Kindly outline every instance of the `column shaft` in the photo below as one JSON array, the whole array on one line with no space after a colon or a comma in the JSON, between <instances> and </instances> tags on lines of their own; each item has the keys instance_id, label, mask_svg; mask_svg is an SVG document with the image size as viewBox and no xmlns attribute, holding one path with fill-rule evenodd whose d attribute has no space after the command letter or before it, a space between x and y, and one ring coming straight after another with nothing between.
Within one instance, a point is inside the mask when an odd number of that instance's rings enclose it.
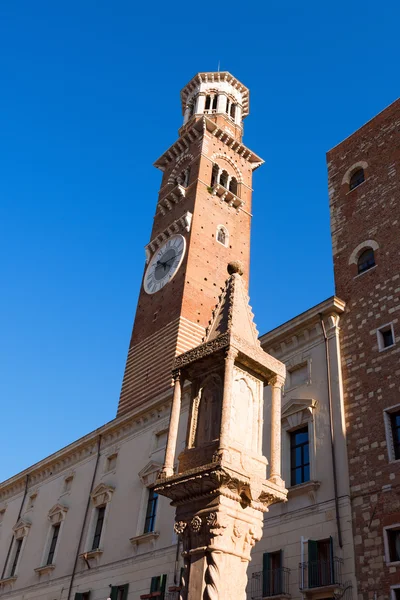
<instances>
[{"instance_id":1,"label":"column shaft","mask_svg":"<svg viewBox=\"0 0 400 600\"><path fill-rule=\"evenodd\" d=\"M181 381L180 374L177 374L175 378L173 398L170 419L168 436L163 473L168 477L173 475L176 446L179 422L181 406Z\"/></svg>"},{"instance_id":2,"label":"column shaft","mask_svg":"<svg viewBox=\"0 0 400 600\"><path fill-rule=\"evenodd\" d=\"M229 434L231 414L232 396L233 371L235 359L237 355L237 351L234 349L228 349L225 362L224 385L222 407L221 422L220 437L219 450L226 449L229 443Z\"/></svg>"},{"instance_id":3,"label":"column shaft","mask_svg":"<svg viewBox=\"0 0 400 600\"><path fill-rule=\"evenodd\" d=\"M277 376L268 381L271 388L271 451L270 474L270 480L278 485L283 485L283 482L281 478L281 392L284 381L282 377Z\"/></svg>"}]
</instances>

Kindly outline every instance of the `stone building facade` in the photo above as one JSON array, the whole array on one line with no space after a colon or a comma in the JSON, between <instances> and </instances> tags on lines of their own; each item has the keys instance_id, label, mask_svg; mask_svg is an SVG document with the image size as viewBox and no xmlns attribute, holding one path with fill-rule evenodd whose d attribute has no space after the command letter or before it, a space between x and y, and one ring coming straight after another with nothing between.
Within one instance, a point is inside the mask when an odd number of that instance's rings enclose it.
<instances>
[{"instance_id":1,"label":"stone building facade","mask_svg":"<svg viewBox=\"0 0 400 600\"><path fill-rule=\"evenodd\" d=\"M344 396L357 577L362 598L400 597L400 348L398 343L400 334L399 314L400 306L400 239L399 234L400 204L400 101L399 99L327 154L333 252L336 293L347 304L341 322L341 343Z\"/></svg>"},{"instance_id":2,"label":"stone building facade","mask_svg":"<svg viewBox=\"0 0 400 600\"><path fill-rule=\"evenodd\" d=\"M328 154L333 251L337 294L256 340L246 294L249 273L252 173L264 161L242 143L242 122L249 112L249 91L229 73L199 73L181 92L183 121L178 140L154 163L163 173L152 232L146 250L146 263L116 419L0 485L0 597L21 600L137 600L141 598L184 599L185 540L177 535L174 510L160 488L198 459L201 469L212 445L194 454L188 446L188 426L192 432L195 398L187 380L180 381L178 416L173 402L172 367L182 354L187 357L203 340L215 347L232 324L229 309L221 309L221 292L235 282L241 291L235 336L247 341L230 366L264 387L264 400L257 411L261 435L244 454L257 450L251 460L268 465L263 485L283 501L288 487L287 501L271 506L264 516L263 536L251 552L246 599L283 598L398 599L400 537L399 475L400 423L397 429L399 374L396 336L399 283L398 200L398 174L400 105L398 101ZM244 453L239 433L247 422L236 418L236 447L218 443L210 460L222 464L229 453ZM242 472L243 502L250 506L261 487L247 484ZM241 262L243 275L232 274L227 284L226 265ZM202 427L213 444L213 422L202 420ZM220 600L231 598L226 586L216 586ZM260 369L257 381L250 369ZM174 449L171 453L171 429L174 433Z\"/></svg>"}]
</instances>

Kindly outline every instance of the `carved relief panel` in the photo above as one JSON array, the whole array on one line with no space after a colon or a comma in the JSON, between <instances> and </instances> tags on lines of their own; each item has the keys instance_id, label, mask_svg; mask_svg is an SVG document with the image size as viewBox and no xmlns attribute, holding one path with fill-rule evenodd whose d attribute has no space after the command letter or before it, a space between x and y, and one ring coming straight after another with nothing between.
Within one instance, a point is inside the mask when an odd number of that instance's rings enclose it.
<instances>
[{"instance_id":1,"label":"carved relief panel","mask_svg":"<svg viewBox=\"0 0 400 600\"><path fill-rule=\"evenodd\" d=\"M246 450L256 453L261 453L261 443L263 419L262 386L262 382L248 373L236 367L234 369L234 375L232 399L231 426L231 439L234 445L241 447Z\"/></svg>"},{"instance_id":2,"label":"carved relief panel","mask_svg":"<svg viewBox=\"0 0 400 600\"><path fill-rule=\"evenodd\" d=\"M189 438L189 448L198 448L204 445L219 439L221 419L222 403L223 387L221 378L218 374L214 373L197 382L197 385L193 386L196 394L192 403L192 414Z\"/></svg>"}]
</instances>

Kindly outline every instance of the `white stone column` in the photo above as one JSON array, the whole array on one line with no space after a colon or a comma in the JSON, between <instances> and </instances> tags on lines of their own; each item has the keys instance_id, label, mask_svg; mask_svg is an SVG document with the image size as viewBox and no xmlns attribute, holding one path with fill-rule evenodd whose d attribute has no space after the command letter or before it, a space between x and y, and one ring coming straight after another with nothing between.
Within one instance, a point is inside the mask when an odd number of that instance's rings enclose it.
<instances>
[{"instance_id":1,"label":"white stone column","mask_svg":"<svg viewBox=\"0 0 400 600\"><path fill-rule=\"evenodd\" d=\"M169 428L164 465L162 471L165 476L169 477L173 475L176 446L179 422L181 405L181 376L179 371L174 374L174 389Z\"/></svg>"},{"instance_id":2,"label":"white stone column","mask_svg":"<svg viewBox=\"0 0 400 600\"><path fill-rule=\"evenodd\" d=\"M196 101L195 114L202 114L204 113L205 105L205 95L203 94L199 94L197 97Z\"/></svg>"},{"instance_id":3,"label":"white stone column","mask_svg":"<svg viewBox=\"0 0 400 600\"><path fill-rule=\"evenodd\" d=\"M228 448L229 440L229 432L231 424L232 391L234 362L238 352L235 348L229 348L226 354L225 361L224 384L222 404L221 419L219 450L222 450Z\"/></svg>"},{"instance_id":4,"label":"white stone column","mask_svg":"<svg viewBox=\"0 0 400 600\"><path fill-rule=\"evenodd\" d=\"M284 382L284 378L276 374L268 383L271 389L271 448L270 471L270 475L269 480L278 485L284 487L284 483L281 477L281 393Z\"/></svg>"},{"instance_id":5,"label":"white stone column","mask_svg":"<svg viewBox=\"0 0 400 600\"><path fill-rule=\"evenodd\" d=\"M238 104L236 105L235 116L235 124L239 126L241 126L242 118L242 107Z\"/></svg>"},{"instance_id":6,"label":"white stone column","mask_svg":"<svg viewBox=\"0 0 400 600\"><path fill-rule=\"evenodd\" d=\"M218 95L217 108L217 113L225 113L226 111L227 98L225 94L221 93Z\"/></svg>"}]
</instances>

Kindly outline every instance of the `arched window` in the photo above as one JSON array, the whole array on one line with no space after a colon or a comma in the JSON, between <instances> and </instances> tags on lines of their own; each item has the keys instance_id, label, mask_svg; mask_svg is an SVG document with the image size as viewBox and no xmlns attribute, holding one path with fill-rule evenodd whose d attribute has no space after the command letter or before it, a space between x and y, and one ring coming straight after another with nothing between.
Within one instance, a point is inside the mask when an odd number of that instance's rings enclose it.
<instances>
[{"instance_id":1,"label":"arched window","mask_svg":"<svg viewBox=\"0 0 400 600\"><path fill-rule=\"evenodd\" d=\"M236 106L236 105L232 103L230 107L230 116L233 120L235 118Z\"/></svg>"},{"instance_id":2,"label":"arched window","mask_svg":"<svg viewBox=\"0 0 400 600\"><path fill-rule=\"evenodd\" d=\"M219 225L217 229L216 238L217 241L223 245L226 246L228 245L228 232L226 228L221 225Z\"/></svg>"},{"instance_id":3,"label":"arched window","mask_svg":"<svg viewBox=\"0 0 400 600\"><path fill-rule=\"evenodd\" d=\"M221 185L226 188L228 187L228 180L229 176L227 172L228 171L223 170L221 173L219 182L220 184Z\"/></svg>"},{"instance_id":4,"label":"arched window","mask_svg":"<svg viewBox=\"0 0 400 600\"><path fill-rule=\"evenodd\" d=\"M195 108L194 104L194 100L190 105L189 116L190 119L193 116Z\"/></svg>"},{"instance_id":5,"label":"arched window","mask_svg":"<svg viewBox=\"0 0 400 600\"><path fill-rule=\"evenodd\" d=\"M351 190L355 188L365 181L365 176L364 171L361 167L361 169L357 169L353 174L350 179L349 188Z\"/></svg>"},{"instance_id":6,"label":"arched window","mask_svg":"<svg viewBox=\"0 0 400 600\"><path fill-rule=\"evenodd\" d=\"M362 252L359 257L357 262L358 266L358 273L362 273L368 270L374 266L375 266L375 262L374 251L372 248L368 248Z\"/></svg>"},{"instance_id":7,"label":"arched window","mask_svg":"<svg viewBox=\"0 0 400 600\"><path fill-rule=\"evenodd\" d=\"M216 110L217 108L217 102L218 96L216 93L213 98L212 107L213 110Z\"/></svg>"},{"instance_id":8,"label":"arched window","mask_svg":"<svg viewBox=\"0 0 400 600\"><path fill-rule=\"evenodd\" d=\"M214 164L212 169L211 184L212 187L218 183L219 169L218 165L216 164Z\"/></svg>"},{"instance_id":9,"label":"arched window","mask_svg":"<svg viewBox=\"0 0 400 600\"><path fill-rule=\"evenodd\" d=\"M236 195L237 195L238 190L238 186L237 179L234 177L232 177L229 184L229 191Z\"/></svg>"},{"instance_id":10,"label":"arched window","mask_svg":"<svg viewBox=\"0 0 400 600\"><path fill-rule=\"evenodd\" d=\"M190 167L188 167L183 173L183 186L186 188L188 186L190 177Z\"/></svg>"},{"instance_id":11,"label":"arched window","mask_svg":"<svg viewBox=\"0 0 400 600\"><path fill-rule=\"evenodd\" d=\"M205 110L209 110L211 105L211 96L209 95L206 96L205 105Z\"/></svg>"}]
</instances>

